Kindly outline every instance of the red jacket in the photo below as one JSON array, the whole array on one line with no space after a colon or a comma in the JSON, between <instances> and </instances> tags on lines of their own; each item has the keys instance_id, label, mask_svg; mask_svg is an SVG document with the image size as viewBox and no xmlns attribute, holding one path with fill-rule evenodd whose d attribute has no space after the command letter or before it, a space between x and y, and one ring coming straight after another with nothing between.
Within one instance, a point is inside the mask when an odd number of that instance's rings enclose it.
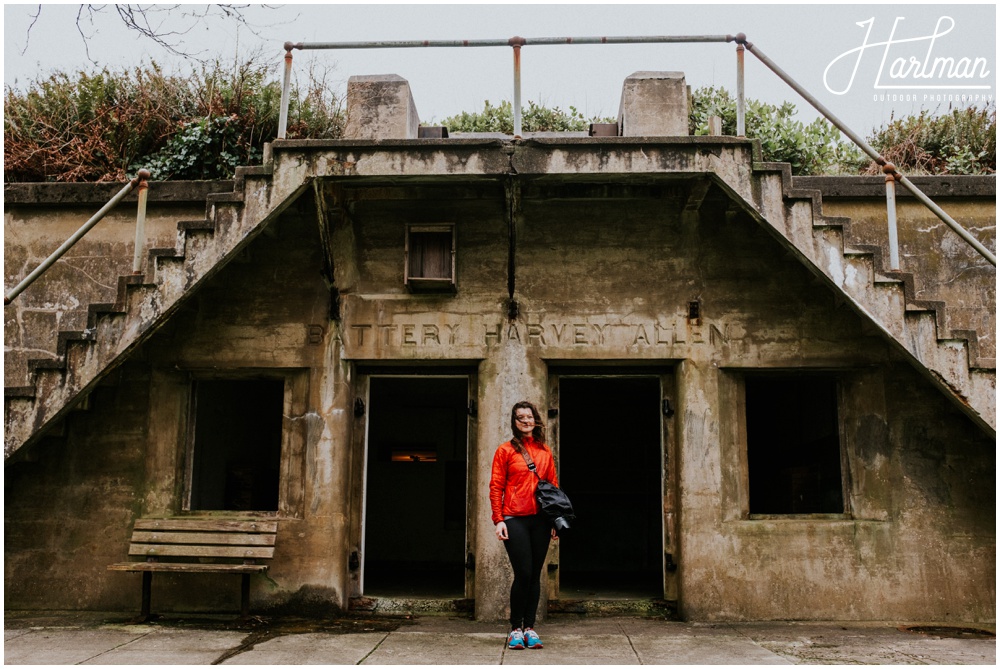
<instances>
[{"instance_id":1,"label":"red jacket","mask_svg":"<svg viewBox=\"0 0 1000 669\"><path fill-rule=\"evenodd\" d=\"M497 448L494 456L489 489L492 521L494 525L503 520L505 516L527 516L537 514L539 510L535 496L538 478L528 468L524 458L511 442L506 442ZM554 461L551 452L546 445L528 437L522 442L535 464L539 477L552 483L558 485Z\"/></svg>"}]
</instances>

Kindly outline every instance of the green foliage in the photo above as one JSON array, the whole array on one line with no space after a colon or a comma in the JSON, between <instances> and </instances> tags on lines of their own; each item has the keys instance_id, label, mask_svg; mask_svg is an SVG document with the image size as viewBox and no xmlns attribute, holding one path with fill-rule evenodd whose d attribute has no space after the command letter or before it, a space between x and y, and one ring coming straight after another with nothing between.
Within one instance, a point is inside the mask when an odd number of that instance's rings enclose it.
<instances>
[{"instance_id":1,"label":"green foliage","mask_svg":"<svg viewBox=\"0 0 1000 669\"><path fill-rule=\"evenodd\" d=\"M450 132L494 132L508 134L513 134L513 111L512 102L502 101L496 107L487 100L481 112L463 112L443 120L441 124L448 127ZM558 131L587 131L591 122L604 122L608 120L595 118L588 121L575 107L570 106L567 113L558 107L548 108L530 101L527 107L522 109L522 131L527 132Z\"/></svg>"},{"instance_id":2,"label":"green foliage","mask_svg":"<svg viewBox=\"0 0 1000 669\"><path fill-rule=\"evenodd\" d=\"M226 64L218 60L185 77L165 75L155 63L132 70L57 73L44 80L32 83L24 94L5 88L5 181L121 181L146 166L156 179L204 179L231 178L236 166L259 163L264 142L276 137L281 89L272 67L257 53L245 59ZM324 79L310 67L304 84L291 89L287 137L331 138L340 136L343 122L340 105Z\"/></svg>"},{"instance_id":3,"label":"green foliage","mask_svg":"<svg viewBox=\"0 0 1000 669\"><path fill-rule=\"evenodd\" d=\"M74 78L60 72L33 84L25 94L19 94L9 88L5 89L4 144L6 181L78 181L121 180L125 172L137 157L153 149L172 131L172 111L185 105L176 79L164 76L155 64L144 70L112 72L106 69L92 74L80 72Z\"/></svg>"},{"instance_id":4,"label":"green foliage","mask_svg":"<svg viewBox=\"0 0 1000 669\"><path fill-rule=\"evenodd\" d=\"M154 63L130 70L68 73L59 72L31 84L24 93L6 87L4 103L4 181L122 181L143 166L151 170L155 179L230 179L236 166L260 163L264 142L276 137L281 90L274 67L257 54L231 63L216 61L187 76L167 75ZM926 112L895 120L870 135L869 142L905 174L993 174L996 166L996 109L992 104L984 108L954 109L940 116ZM790 162L794 174L878 173L877 167L823 118L807 123L795 120L796 107L788 101L778 106L747 99L746 136L760 140L764 161ZM326 72L312 65L291 89L287 138L340 138L344 121L340 100L334 94ZM706 87L694 91L689 120L691 134L706 135L710 116L723 118L723 134L736 135L736 100L723 88ZM522 129L527 132L556 131L586 131L590 122L614 122L611 118L586 119L573 105L566 111L529 102L522 114ZM442 121L451 131L513 133L513 112L511 102L486 103L481 112L463 112Z\"/></svg>"},{"instance_id":5,"label":"green foliage","mask_svg":"<svg viewBox=\"0 0 1000 669\"><path fill-rule=\"evenodd\" d=\"M898 119L892 118L889 124L874 132L869 141L875 149L902 172L908 174L993 174L996 170L996 106L991 103L982 108L975 107L954 109L944 115L935 115L926 110L917 115ZM867 166L867 173L879 173L879 167L873 163Z\"/></svg>"},{"instance_id":6,"label":"green foliage","mask_svg":"<svg viewBox=\"0 0 1000 669\"><path fill-rule=\"evenodd\" d=\"M746 99L746 137L760 140L763 160L769 162L788 162L794 175L828 174L842 172L856 165L861 159L861 151L841 139L839 131L825 119L819 118L807 124L795 119L796 106L787 101L778 106L752 99ZM716 116L721 117L724 135L736 135L736 100L724 88L704 87L694 91L689 118L689 128L692 135L708 135L709 117Z\"/></svg>"},{"instance_id":7,"label":"green foliage","mask_svg":"<svg viewBox=\"0 0 1000 669\"><path fill-rule=\"evenodd\" d=\"M160 151L140 161L140 166L150 170L153 180L192 180L222 178L235 174L235 168L242 164L255 164L261 161L261 147L250 145L241 147L241 129L238 116L234 114L185 123L180 131L173 135Z\"/></svg>"}]
</instances>

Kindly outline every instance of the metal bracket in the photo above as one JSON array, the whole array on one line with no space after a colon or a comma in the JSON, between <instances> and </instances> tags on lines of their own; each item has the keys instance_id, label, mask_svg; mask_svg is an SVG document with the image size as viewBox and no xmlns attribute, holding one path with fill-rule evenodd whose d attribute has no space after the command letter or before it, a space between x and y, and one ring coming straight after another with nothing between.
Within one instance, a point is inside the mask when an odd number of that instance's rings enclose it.
<instances>
[{"instance_id":1,"label":"metal bracket","mask_svg":"<svg viewBox=\"0 0 1000 669\"><path fill-rule=\"evenodd\" d=\"M664 416L668 418L672 417L675 413L673 408L669 399L665 398L662 401L662 411Z\"/></svg>"}]
</instances>

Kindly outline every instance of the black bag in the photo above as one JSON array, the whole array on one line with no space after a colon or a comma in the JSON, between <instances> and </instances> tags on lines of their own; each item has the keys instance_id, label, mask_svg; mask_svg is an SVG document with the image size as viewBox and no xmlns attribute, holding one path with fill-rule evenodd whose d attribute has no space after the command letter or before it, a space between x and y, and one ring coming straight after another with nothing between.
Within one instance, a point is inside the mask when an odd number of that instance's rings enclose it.
<instances>
[{"instance_id":1,"label":"black bag","mask_svg":"<svg viewBox=\"0 0 1000 669\"><path fill-rule=\"evenodd\" d=\"M541 479L536 470L536 466L526 449L522 449L521 453L530 471L535 474L538 480L535 496L540 509L553 523L558 532L570 528L570 523L576 519L572 504L565 492L555 485L545 480Z\"/></svg>"}]
</instances>

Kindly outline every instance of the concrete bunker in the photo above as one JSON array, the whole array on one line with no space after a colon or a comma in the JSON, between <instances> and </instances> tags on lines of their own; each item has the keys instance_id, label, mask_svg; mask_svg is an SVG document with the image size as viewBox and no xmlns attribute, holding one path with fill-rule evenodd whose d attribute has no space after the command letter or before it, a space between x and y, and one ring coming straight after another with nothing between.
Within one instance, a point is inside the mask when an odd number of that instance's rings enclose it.
<instances>
[{"instance_id":1,"label":"concrete bunker","mask_svg":"<svg viewBox=\"0 0 1000 669\"><path fill-rule=\"evenodd\" d=\"M851 233L874 245L884 211L884 182L793 181L780 167L755 163L750 142L728 137L655 136L419 139L408 134L415 113L404 98L392 138L354 137L328 142L275 142L269 168L241 175L240 193L213 200L220 226L163 224L157 248L183 237L188 258L159 253L158 267L171 287L206 276L154 329L91 393L87 407L7 468L6 597L15 606L131 608L135 587L124 574L105 575L105 564L121 560L127 526L140 516L267 517L280 525L270 580L253 583L254 603L262 608L315 599L343 608L388 609L402 600L454 610L456 600L482 620L503 619L508 581L506 557L491 533L484 491L494 447L509 437L509 406L526 397L543 409L566 489L580 500L580 530L551 552L546 573L550 610L568 602L669 602L689 619L989 619L994 616L995 544L994 438L957 406L869 315L883 309L899 329L911 331L989 381L992 330L983 330L982 351L940 334L930 312L903 311L913 296L881 275L873 254L843 241ZM205 503L192 476L200 447L230 432L222 422L199 436L201 388L221 382L245 383L274 397L252 413L281 414L277 510L229 496ZM981 269L935 256L924 265L930 284L977 297L972 313L995 310L994 287L980 288ZM841 263L842 274L890 292L897 312L882 304L865 315L845 301L846 290L808 264L815 249ZM991 231L995 222L994 185L981 182L969 193L940 188ZM174 588L164 608L235 606L230 589L205 579L196 605ZM602 442L601 425L621 420L621 445ZM55 536L48 521L69 517L76 531ZM788 466L791 453L815 446L820 456ZM770 451L773 422L791 425ZM412 527L433 521L430 538L414 537ZM42 219L47 210L33 200L21 208ZM824 205L853 222L823 218ZM73 555L72 569L51 555ZM92 304L112 300L95 289ZM760 489L781 493L759 501ZM681 92L680 78L663 88Z\"/></svg>"}]
</instances>

